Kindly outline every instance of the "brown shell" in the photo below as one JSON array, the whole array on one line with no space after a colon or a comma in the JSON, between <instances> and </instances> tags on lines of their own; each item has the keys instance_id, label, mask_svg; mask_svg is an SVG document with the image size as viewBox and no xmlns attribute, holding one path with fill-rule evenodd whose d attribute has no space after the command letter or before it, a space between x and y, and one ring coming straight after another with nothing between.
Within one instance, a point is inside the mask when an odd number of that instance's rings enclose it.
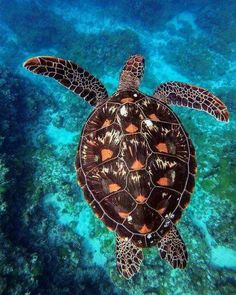
<instances>
[{"instance_id":1,"label":"brown shell","mask_svg":"<svg viewBox=\"0 0 236 295\"><path fill-rule=\"evenodd\" d=\"M178 221L189 202L191 193L194 187L194 178L196 170L195 152L191 141L179 120L170 108L163 103L154 98L144 95L137 91L128 91L124 92L117 92L104 103L96 108L89 118L84 127L77 153L76 166L78 181L84 191L85 197L97 216L112 230L122 237L129 237L138 247L147 247L155 245L168 231L173 223Z\"/></svg>"}]
</instances>

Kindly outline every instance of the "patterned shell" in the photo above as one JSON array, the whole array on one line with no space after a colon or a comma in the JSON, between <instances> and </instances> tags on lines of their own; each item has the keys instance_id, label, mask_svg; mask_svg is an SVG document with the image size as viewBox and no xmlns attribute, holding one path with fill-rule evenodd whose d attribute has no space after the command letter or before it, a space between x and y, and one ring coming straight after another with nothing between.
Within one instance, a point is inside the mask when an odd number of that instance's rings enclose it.
<instances>
[{"instance_id":1,"label":"patterned shell","mask_svg":"<svg viewBox=\"0 0 236 295\"><path fill-rule=\"evenodd\" d=\"M169 230L172 224L178 221L189 202L194 185L194 178L196 171L195 153L191 141L179 120L169 107L153 98L142 94L137 91L126 91L116 93L96 108L89 118L84 127L77 153L76 164L78 181L84 192L85 197L95 213L106 225L110 229L115 231L120 237L131 238L133 243L140 247L147 247L156 245Z\"/></svg>"}]
</instances>

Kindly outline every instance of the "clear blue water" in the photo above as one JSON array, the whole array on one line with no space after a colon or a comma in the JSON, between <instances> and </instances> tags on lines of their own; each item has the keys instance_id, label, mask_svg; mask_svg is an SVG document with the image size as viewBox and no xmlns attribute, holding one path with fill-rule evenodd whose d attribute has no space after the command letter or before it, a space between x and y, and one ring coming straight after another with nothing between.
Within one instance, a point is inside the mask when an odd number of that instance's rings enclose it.
<instances>
[{"instance_id":1,"label":"clear blue water","mask_svg":"<svg viewBox=\"0 0 236 295\"><path fill-rule=\"evenodd\" d=\"M236 159L236 1L123 1L62 1L35 1L0 1L0 189L0 294L171 294L215 294L236 294ZM178 107L173 108L181 119L196 148L198 165L197 183L190 204L178 225L189 252L189 261L186 270L174 270L164 261L160 260L157 248L145 249L145 259L140 273L127 282L118 275L115 262L115 237L92 213L76 183L74 160L81 129L92 109L87 103L50 79L33 75L22 68L22 63L29 57L40 55L53 55L74 61L92 73L104 83L110 95L117 88L120 69L128 56L136 53L145 55L146 62L145 77L140 89L150 95L159 83L174 80L195 84L208 89L222 99L230 110L230 124L221 123L205 113Z\"/></svg>"}]
</instances>

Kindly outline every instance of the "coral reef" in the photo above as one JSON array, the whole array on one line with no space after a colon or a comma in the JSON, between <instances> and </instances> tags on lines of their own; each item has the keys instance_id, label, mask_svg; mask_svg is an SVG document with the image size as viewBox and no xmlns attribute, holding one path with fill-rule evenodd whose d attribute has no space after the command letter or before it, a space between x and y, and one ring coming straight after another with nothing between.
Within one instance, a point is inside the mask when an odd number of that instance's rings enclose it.
<instances>
[{"instance_id":1,"label":"coral reef","mask_svg":"<svg viewBox=\"0 0 236 295\"><path fill-rule=\"evenodd\" d=\"M7 182L6 179L6 175L8 171L8 170L5 166L3 161L3 157L1 154L0 165L0 217L6 210L6 202L3 201L2 196L5 193L6 189Z\"/></svg>"},{"instance_id":2,"label":"coral reef","mask_svg":"<svg viewBox=\"0 0 236 295\"><path fill-rule=\"evenodd\" d=\"M33 291L38 294L47 292L57 294L64 290L76 290L76 286L68 282L61 287L60 275L74 278L74 274L78 269L78 264L80 257L80 244L77 236L72 232L55 223L55 219L45 214L41 207L42 187L36 186L33 182L33 171L35 163L32 157L34 150L30 143L30 130L34 129L35 117L41 112L43 96L34 89L29 82L3 68L1 68L1 88L0 92L1 116L0 132L3 136L1 146L1 152L4 156L0 163L1 167L0 204L1 211L0 218L1 222L0 239L1 248L0 253L0 292L4 294L25 294Z\"/></svg>"}]
</instances>

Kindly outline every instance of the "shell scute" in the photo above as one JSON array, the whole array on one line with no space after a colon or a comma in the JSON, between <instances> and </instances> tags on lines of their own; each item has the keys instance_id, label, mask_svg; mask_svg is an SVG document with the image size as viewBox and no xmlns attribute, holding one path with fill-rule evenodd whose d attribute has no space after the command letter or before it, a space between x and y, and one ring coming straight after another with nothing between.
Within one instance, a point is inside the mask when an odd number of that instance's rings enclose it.
<instances>
[{"instance_id":1,"label":"shell scute","mask_svg":"<svg viewBox=\"0 0 236 295\"><path fill-rule=\"evenodd\" d=\"M152 125L143 124L143 131L144 135L150 146L153 152L163 153L179 157L186 161L188 158L188 153L187 146L188 144L186 138L180 129L180 126L172 125L171 123L161 122L153 122Z\"/></svg>"},{"instance_id":2,"label":"shell scute","mask_svg":"<svg viewBox=\"0 0 236 295\"><path fill-rule=\"evenodd\" d=\"M101 203L104 209L108 216L114 219L118 222L121 223L126 219L127 219L130 213L134 210L136 206L136 202L133 199L127 192L123 191L120 192L112 195L111 195L104 199Z\"/></svg>"},{"instance_id":3,"label":"shell scute","mask_svg":"<svg viewBox=\"0 0 236 295\"><path fill-rule=\"evenodd\" d=\"M141 112L140 110L135 104L131 103L126 103L120 107L118 112L117 113L117 121L121 127L124 134L134 134L141 131L141 124L144 117Z\"/></svg>"},{"instance_id":4,"label":"shell scute","mask_svg":"<svg viewBox=\"0 0 236 295\"><path fill-rule=\"evenodd\" d=\"M141 170L137 171L132 171L128 174L127 179L127 183L129 184L126 189L132 196L136 201L138 203L144 203L148 198L152 189L151 179L149 174L144 170Z\"/></svg>"},{"instance_id":5,"label":"shell scute","mask_svg":"<svg viewBox=\"0 0 236 295\"><path fill-rule=\"evenodd\" d=\"M175 190L180 193L182 192L185 186L185 181L183 180L186 180L188 176L188 168L187 164L175 158L171 158L167 156L161 155L155 155L149 159L147 167L147 171L149 172L151 176L152 182L155 186L161 186L168 187Z\"/></svg>"},{"instance_id":6,"label":"shell scute","mask_svg":"<svg viewBox=\"0 0 236 295\"><path fill-rule=\"evenodd\" d=\"M92 134L93 132L97 132L98 130L109 126L115 122L116 115L117 109L114 105L110 103L105 103L107 104L104 104L94 111L94 112L91 116L89 121L84 130L84 136L89 135L87 134Z\"/></svg>"},{"instance_id":7,"label":"shell scute","mask_svg":"<svg viewBox=\"0 0 236 295\"><path fill-rule=\"evenodd\" d=\"M94 201L90 204L95 214L98 218L101 218L104 214L104 212L102 208L99 203L99 202L96 201L96 200L92 200Z\"/></svg>"},{"instance_id":8,"label":"shell scute","mask_svg":"<svg viewBox=\"0 0 236 295\"><path fill-rule=\"evenodd\" d=\"M119 236L125 238L131 238L133 236L132 232L127 229L123 224L120 224L118 223L116 231Z\"/></svg>"},{"instance_id":9,"label":"shell scute","mask_svg":"<svg viewBox=\"0 0 236 295\"><path fill-rule=\"evenodd\" d=\"M105 161L117 157L120 149L119 144L120 146L121 137L122 133L120 127L115 124L105 128L107 130L99 130L95 132L89 134L82 139L81 150L81 163L85 172L89 172L92 169L96 167Z\"/></svg>"},{"instance_id":10,"label":"shell scute","mask_svg":"<svg viewBox=\"0 0 236 295\"><path fill-rule=\"evenodd\" d=\"M92 171L87 174L87 182L89 185L91 191L96 199L100 201L105 197L113 193L123 190L126 186L126 176L128 172L124 161L120 159L115 159L117 160L110 161L94 168Z\"/></svg>"},{"instance_id":11,"label":"shell scute","mask_svg":"<svg viewBox=\"0 0 236 295\"><path fill-rule=\"evenodd\" d=\"M108 215L104 214L101 219L105 224L108 228L108 229L112 230L116 230L115 229L117 225L117 221L114 221L114 219L110 218Z\"/></svg>"},{"instance_id":12,"label":"shell scute","mask_svg":"<svg viewBox=\"0 0 236 295\"><path fill-rule=\"evenodd\" d=\"M123 105L127 103L134 103L138 101L144 97L139 91L121 91L123 92L118 92L113 95L109 100L109 102L115 103L118 104Z\"/></svg>"},{"instance_id":13,"label":"shell scute","mask_svg":"<svg viewBox=\"0 0 236 295\"><path fill-rule=\"evenodd\" d=\"M141 134L134 134L136 135L132 135L124 137L121 144L121 155L120 153L121 158L125 161L127 165L130 170L138 170L143 169L146 165L147 160L150 154L149 148L147 143L144 138Z\"/></svg>"},{"instance_id":14,"label":"shell scute","mask_svg":"<svg viewBox=\"0 0 236 295\"><path fill-rule=\"evenodd\" d=\"M177 208L180 198L181 194L175 191L169 189L165 187L159 187L154 189L151 193L149 198L147 202L150 207L157 211L160 216L164 217L170 214L171 213Z\"/></svg>"},{"instance_id":15,"label":"shell scute","mask_svg":"<svg viewBox=\"0 0 236 295\"><path fill-rule=\"evenodd\" d=\"M185 191L182 196L179 204L181 207L182 208L184 209L187 208L188 205L190 200L190 196L191 196L189 192Z\"/></svg>"},{"instance_id":16,"label":"shell scute","mask_svg":"<svg viewBox=\"0 0 236 295\"><path fill-rule=\"evenodd\" d=\"M124 223L124 224L127 228L133 232L135 232L141 234L147 234L156 230L160 225L162 221L162 218L152 209L145 204L138 204L136 208L130 215L130 220L126 219Z\"/></svg>"},{"instance_id":17,"label":"shell scute","mask_svg":"<svg viewBox=\"0 0 236 295\"><path fill-rule=\"evenodd\" d=\"M157 103L157 101L151 97L149 97L145 96L143 99L138 101L137 104L140 107L147 118L153 120L151 121L156 121L171 122L175 124L179 124L179 122L178 120L171 110L161 103Z\"/></svg>"}]
</instances>

